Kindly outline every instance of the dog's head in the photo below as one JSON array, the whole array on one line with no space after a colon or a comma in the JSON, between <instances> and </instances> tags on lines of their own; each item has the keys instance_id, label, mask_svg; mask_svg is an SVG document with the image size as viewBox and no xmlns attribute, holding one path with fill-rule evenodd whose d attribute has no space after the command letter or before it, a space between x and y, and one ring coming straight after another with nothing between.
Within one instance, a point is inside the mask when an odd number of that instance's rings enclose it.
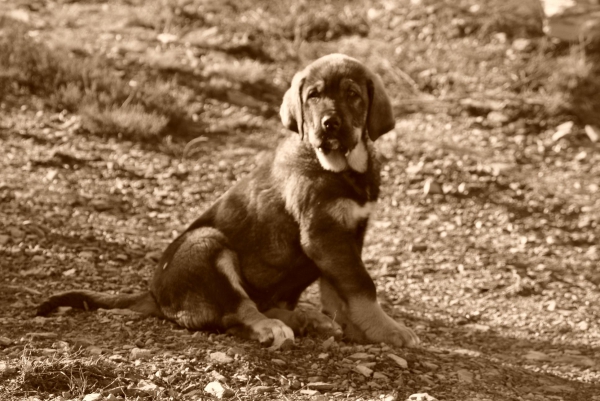
<instances>
[{"instance_id":1,"label":"dog's head","mask_svg":"<svg viewBox=\"0 0 600 401\"><path fill-rule=\"evenodd\" d=\"M373 141L393 128L395 123L390 102L379 76L372 72L356 59L340 54L330 54L315 61L294 76L291 86L285 94L280 111L282 122L287 128L300 134L303 140L308 141L313 148L322 167L327 170L340 172L349 168L359 172L366 171L368 163L367 136Z\"/></svg>"}]
</instances>

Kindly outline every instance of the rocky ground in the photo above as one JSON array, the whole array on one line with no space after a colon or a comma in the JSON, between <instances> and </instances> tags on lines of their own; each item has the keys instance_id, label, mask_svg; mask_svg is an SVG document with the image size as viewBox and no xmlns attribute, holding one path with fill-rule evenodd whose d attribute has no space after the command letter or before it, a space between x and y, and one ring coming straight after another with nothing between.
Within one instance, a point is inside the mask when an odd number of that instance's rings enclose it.
<instances>
[{"instance_id":1,"label":"rocky ground","mask_svg":"<svg viewBox=\"0 0 600 401\"><path fill-rule=\"evenodd\" d=\"M542 70L544 63L568 62L573 53L539 36L539 27L514 9L513 18L491 19L486 10L503 11L496 2L431 3L418 1L362 2L352 7L327 3L318 12L307 2L260 8L245 3L100 1L64 2L19 2L1 4L9 18L1 21L0 40L16 22L25 26L24 35L56 54L84 60L99 58L130 95L96 120L92 108L77 107L34 85L6 73L0 76L0 271L0 400L209 399L213 398L311 400L600 400L600 248L600 158L596 120L585 120L588 99L572 100L571 108L555 107L554 98L584 93L571 84L572 92L558 92L557 76ZM120 311L79 312L65 309L48 318L34 317L37 304L53 292L75 288L120 292L144 290L161 250L286 134L276 116L280 99L294 71L305 62L332 51L342 51L363 59L384 77L399 118L395 129L376 143L384 163L382 197L370 227L363 258L376 282L384 309L416 330L423 341L421 349L395 349L379 344L365 346L313 337L299 338L291 349L273 351L217 333L189 332L170 323ZM161 81L183 116L166 115L167 105L140 124L115 112L137 102L143 86ZM305 296L307 303L319 303L313 288ZM140 125L153 132L153 136L140 135ZM88 84L86 93L94 93L100 85ZM31 72L30 63L16 69ZM110 118L114 126L101 125Z\"/></svg>"}]
</instances>

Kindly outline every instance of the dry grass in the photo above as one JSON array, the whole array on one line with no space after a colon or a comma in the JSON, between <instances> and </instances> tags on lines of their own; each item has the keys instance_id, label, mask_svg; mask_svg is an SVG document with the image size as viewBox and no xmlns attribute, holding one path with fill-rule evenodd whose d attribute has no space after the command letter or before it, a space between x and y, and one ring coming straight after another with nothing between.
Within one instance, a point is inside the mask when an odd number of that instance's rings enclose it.
<instances>
[{"instance_id":1,"label":"dry grass","mask_svg":"<svg viewBox=\"0 0 600 401\"><path fill-rule=\"evenodd\" d=\"M93 133L103 135L119 135L124 138L142 141L149 139L155 139L164 133L168 124L177 122L185 117L184 113L177 100L170 92L175 89L167 82L155 79L131 85L120 76L107 61L101 58L82 58L74 55L64 49L51 49L35 40L28 33L27 27L7 19L0 19L0 101L11 95L34 95L43 98L46 106L58 110L66 109L72 112L81 113L84 119L83 126Z\"/></svg>"},{"instance_id":2,"label":"dry grass","mask_svg":"<svg viewBox=\"0 0 600 401\"><path fill-rule=\"evenodd\" d=\"M17 367L19 374L17 380L22 391L32 391L51 394L69 393L73 396L81 397L89 393L98 392L128 384L129 380L124 377L124 372L119 370L116 365L97 358L85 357L81 353L59 352L49 357L35 357L27 347L23 352L20 363Z\"/></svg>"}]
</instances>

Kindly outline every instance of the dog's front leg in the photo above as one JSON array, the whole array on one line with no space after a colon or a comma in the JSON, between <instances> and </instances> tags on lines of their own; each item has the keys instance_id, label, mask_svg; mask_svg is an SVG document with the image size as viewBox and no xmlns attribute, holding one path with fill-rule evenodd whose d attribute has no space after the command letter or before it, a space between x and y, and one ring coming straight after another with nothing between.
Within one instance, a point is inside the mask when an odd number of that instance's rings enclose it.
<instances>
[{"instance_id":1,"label":"dog's front leg","mask_svg":"<svg viewBox=\"0 0 600 401\"><path fill-rule=\"evenodd\" d=\"M320 283L323 306L325 313L336 320L343 327L345 336L351 340L359 342L379 343L383 342L391 345L405 347L413 347L419 343L419 339L412 330L395 321L383 311L377 300L375 285L366 270L360 256L360 249L355 237L352 233L320 227L317 231L309 230L304 234L313 236L303 238L305 252L314 260L321 271L322 275Z\"/></svg>"}]
</instances>

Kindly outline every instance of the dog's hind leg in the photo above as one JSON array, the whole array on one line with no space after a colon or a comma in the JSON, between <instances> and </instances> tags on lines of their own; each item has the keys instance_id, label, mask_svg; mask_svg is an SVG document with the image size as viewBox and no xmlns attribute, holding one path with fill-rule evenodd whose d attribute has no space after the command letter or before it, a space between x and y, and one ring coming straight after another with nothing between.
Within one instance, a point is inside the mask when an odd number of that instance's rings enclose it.
<instances>
[{"instance_id":1,"label":"dog's hind leg","mask_svg":"<svg viewBox=\"0 0 600 401\"><path fill-rule=\"evenodd\" d=\"M269 318L260 312L243 287L236 254L228 246L227 238L218 230L208 227L201 227L184 234L169 246L159 266L159 270L155 278L152 290L165 316L190 329L223 329L234 335L257 340L264 344L280 344L294 338L293 331L280 320Z\"/></svg>"}]
</instances>

